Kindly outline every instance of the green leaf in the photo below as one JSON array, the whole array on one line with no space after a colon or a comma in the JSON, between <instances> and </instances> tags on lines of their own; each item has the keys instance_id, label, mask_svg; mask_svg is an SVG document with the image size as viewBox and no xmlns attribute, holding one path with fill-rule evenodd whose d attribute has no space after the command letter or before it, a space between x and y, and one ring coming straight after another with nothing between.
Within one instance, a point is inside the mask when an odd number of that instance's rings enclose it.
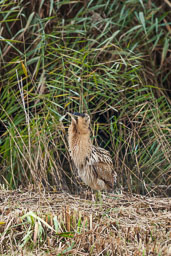
<instances>
[{"instance_id":1,"label":"green leaf","mask_svg":"<svg viewBox=\"0 0 171 256\"><path fill-rule=\"evenodd\" d=\"M169 41L167 37L166 36L163 49L162 54L161 66L162 66L166 57L169 47Z\"/></svg>"},{"instance_id":2,"label":"green leaf","mask_svg":"<svg viewBox=\"0 0 171 256\"><path fill-rule=\"evenodd\" d=\"M139 17L142 24L143 28L146 34L146 27L145 20L143 12L139 12Z\"/></svg>"}]
</instances>

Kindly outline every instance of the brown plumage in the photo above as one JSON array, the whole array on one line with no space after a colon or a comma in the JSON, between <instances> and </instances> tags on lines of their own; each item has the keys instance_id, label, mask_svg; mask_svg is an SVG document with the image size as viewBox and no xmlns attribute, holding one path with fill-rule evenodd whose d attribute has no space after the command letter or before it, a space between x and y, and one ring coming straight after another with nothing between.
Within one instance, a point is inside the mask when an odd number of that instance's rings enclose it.
<instances>
[{"instance_id":1,"label":"brown plumage","mask_svg":"<svg viewBox=\"0 0 171 256\"><path fill-rule=\"evenodd\" d=\"M116 174L113 170L113 165L112 160L108 151L100 147L97 147L92 144L90 137L90 119L89 115L85 113L86 114L74 113L75 114L67 113L71 116L72 120L68 130L68 138L69 148L72 160L73 160L75 165L78 170L78 174L86 185L90 186L93 190L107 190L112 189L116 180Z\"/></svg>"}]
</instances>

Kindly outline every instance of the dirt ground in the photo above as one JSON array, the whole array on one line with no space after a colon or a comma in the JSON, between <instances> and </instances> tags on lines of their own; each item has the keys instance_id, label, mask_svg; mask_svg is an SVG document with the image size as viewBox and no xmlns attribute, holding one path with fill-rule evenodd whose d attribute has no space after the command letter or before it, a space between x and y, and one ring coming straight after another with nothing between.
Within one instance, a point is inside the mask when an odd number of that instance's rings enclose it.
<instances>
[{"instance_id":1,"label":"dirt ground","mask_svg":"<svg viewBox=\"0 0 171 256\"><path fill-rule=\"evenodd\" d=\"M90 195L90 199L84 199L79 196L63 193L50 193L29 191L14 191L0 190L0 255L129 255L159 255L171 255L171 198L149 197L125 194L102 194L101 201L96 202L94 195Z\"/></svg>"}]
</instances>

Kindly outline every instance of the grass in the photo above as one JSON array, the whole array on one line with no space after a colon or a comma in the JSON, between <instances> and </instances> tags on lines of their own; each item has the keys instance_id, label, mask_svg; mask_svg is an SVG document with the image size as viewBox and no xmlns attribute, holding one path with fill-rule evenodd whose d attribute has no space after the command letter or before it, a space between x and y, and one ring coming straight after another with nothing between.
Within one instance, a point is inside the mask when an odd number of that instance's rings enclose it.
<instances>
[{"instance_id":1,"label":"grass","mask_svg":"<svg viewBox=\"0 0 171 256\"><path fill-rule=\"evenodd\" d=\"M1 190L1 205L2 209L0 226L1 230L1 251L2 255L81 255L128 255L132 253L134 255L168 255L170 243L170 199L164 198L155 198L138 196L110 194L110 195L103 194L103 203L99 205L95 203L91 200L81 199L77 196L63 193L41 193L37 193L33 191L9 191Z\"/></svg>"},{"instance_id":2,"label":"grass","mask_svg":"<svg viewBox=\"0 0 171 256\"><path fill-rule=\"evenodd\" d=\"M139 0L113 1L108 0L72 1L14 1L0 0L0 166L0 196L1 200L0 205L1 216L0 223L0 255L162 255L170 254L170 198L171 164L171 106L171 95L170 84L171 78L170 53L171 14L169 0L143 1ZM82 199L85 187L78 177L68 152L67 131L70 120L64 119L60 123L60 118L67 112L84 111L90 114L92 122L92 137L93 143L109 150L112 156L114 167L118 174L118 189L122 194L103 194L103 200L99 205L92 200Z\"/></svg>"},{"instance_id":3,"label":"grass","mask_svg":"<svg viewBox=\"0 0 171 256\"><path fill-rule=\"evenodd\" d=\"M9 1L1 0L1 21L0 28L1 32L0 60L1 83L0 106L0 131L1 135L0 146L0 160L1 172L0 183L11 189L15 189L22 185L24 187L32 184L36 187L42 185L52 189L64 189L70 191L74 191L81 187L80 181L75 176L75 172L70 160L67 145L67 135L68 119L62 125L58 119L68 111L85 111L92 115L92 137L94 142L107 149L111 152L115 168L119 175L119 182L127 191L146 194L163 193L168 196L171 164L170 159L171 138L170 133L170 73L170 10L168 1L126 1L118 3L117 1L90 1L85 5L81 2L61 2L50 1L46 12L46 3L18 1Z\"/></svg>"}]
</instances>

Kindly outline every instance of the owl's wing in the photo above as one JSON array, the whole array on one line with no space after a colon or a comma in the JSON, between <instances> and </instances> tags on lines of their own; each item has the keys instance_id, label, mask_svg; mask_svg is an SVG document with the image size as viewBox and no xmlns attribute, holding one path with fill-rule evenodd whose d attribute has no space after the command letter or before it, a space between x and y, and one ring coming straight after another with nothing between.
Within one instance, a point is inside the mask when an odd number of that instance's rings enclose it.
<instances>
[{"instance_id":1,"label":"owl's wing","mask_svg":"<svg viewBox=\"0 0 171 256\"><path fill-rule=\"evenodd\" d=\"M113 163L109 152L106 150L102 148L93 146L90 158L88 163L93 169L93 170L98 178L104 181L108 187L113 188L114 183L116 182L116 178L117 174L114 171Z\"/></svg>"}]
</instances>

